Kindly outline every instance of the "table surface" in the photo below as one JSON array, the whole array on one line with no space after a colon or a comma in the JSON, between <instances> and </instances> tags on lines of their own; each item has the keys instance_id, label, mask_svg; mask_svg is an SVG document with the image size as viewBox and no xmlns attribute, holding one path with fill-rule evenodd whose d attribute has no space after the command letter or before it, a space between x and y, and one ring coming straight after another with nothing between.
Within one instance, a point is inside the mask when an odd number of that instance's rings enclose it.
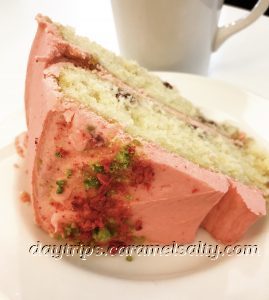
<instances>
[{"instance_id":1,"label":"table surface","mask_svg":"<svg viewBox=\"0 0 269 300\"><path fill-rule=\"evenodd\" d=\"M17 111L23 109L24 82L27 60L30 48L36 29L35 15L40 12L64 24L68 24L76 28L77 33L88 36L112 51L119 53L118 45L111 7L110 0L76 0L75 10L73 1L59 0L55 1L49 0L10 0L0 2L0 35L1 43L0 48L1 52L0 59L0 84L2 97L0 99L1 108L0 113L0 124ZM226 81L244 88L269 99L269 18L263 16L250 27L228 40L212 57L209 77ZM239 18L247 14L245 10L224 6L222 11L220 23L226 23Z\"/></svg>"}]
</instances>

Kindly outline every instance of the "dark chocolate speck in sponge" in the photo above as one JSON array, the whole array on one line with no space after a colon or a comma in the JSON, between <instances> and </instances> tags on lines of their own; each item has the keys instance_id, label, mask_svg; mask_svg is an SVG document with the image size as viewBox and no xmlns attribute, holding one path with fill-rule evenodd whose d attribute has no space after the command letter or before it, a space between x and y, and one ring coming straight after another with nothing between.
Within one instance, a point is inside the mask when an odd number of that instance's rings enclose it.
<instances>
[{"instance_id":1,"label":"dark chocolate speck in sponge","mask_svg":"<svg viewBox=\"0 0 269 300\"><path fill-rule=\"evenodd\" d=\"M163 84L166 88L171 89L173 89L173 87L170 83L165 81L164 83L163 81Z\"/></svg>"}]
</instances>

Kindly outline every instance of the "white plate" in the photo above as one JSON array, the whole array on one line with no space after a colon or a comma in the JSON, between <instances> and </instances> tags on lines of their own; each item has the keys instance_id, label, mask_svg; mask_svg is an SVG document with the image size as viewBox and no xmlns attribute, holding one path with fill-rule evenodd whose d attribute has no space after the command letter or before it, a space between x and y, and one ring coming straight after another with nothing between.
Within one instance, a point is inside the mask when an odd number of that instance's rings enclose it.
<instances>
[{"instance_id":1,"label":"white plate","mask_svg":"<svg viewBox=\"0 0 269 300\"><path fill-rule=\"evenodd\" d=\"M28 251L30 246L36 244L38 240L48 244L55 244L55 241L51 239L33 224L33 216L29 206L19 201L19 193L23 188L23 182L26 176L20 168L19 172L13 165L18 159L12 145L7 145L0 150L0 179L1 183L0 196L0 255L0 299L115 299L198 299L202 298L213 299L269 299L269 287L268 283L269 275L269 244L268 223L266 219L262 220L252 227L241 244L258 244L260 255L224 257L213 261L206 257L185 256L155 257L136 257L134 261L129 263L122 257L91 257L84 261L76 257L64 258L60 260L44 256L33 256ZM160 73L162 78L177 86L181 90L183 95L194 102L216 120L229 120L259 139L265 144L269 142L269 116L269 101L232 86L225 83L191 75L172 73ZM17 132L21 132L23 112L13 115L11 120L0 126L0 137L5 136L5 141L12 138L17 124ZM206 232L200 230L197 237L196 241L215 243Z\"/></svg>"}]
</instances>

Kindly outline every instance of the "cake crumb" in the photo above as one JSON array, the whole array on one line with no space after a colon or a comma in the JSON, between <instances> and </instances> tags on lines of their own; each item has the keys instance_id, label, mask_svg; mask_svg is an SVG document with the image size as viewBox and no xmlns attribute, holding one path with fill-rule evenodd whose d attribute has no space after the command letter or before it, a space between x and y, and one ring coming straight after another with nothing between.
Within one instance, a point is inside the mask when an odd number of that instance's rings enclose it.
<instances>
[{"instance_id":1,"label":"cake crumb","mask_svg":"<svg viewBox=\"0 0 269 300\"><path fill-rule=\"evenodd\" d=\"M246 139L246 135L245 133L240 131L236 131L236 132L232 134L231 138L235 140L238 140L242 142Z\"/></svg>"},{"instance_id":2,"label":"cake crumb","mask_svg":"<svg viewBox=\"0 0 269 300\"><path fill-rule=\"evenodd\" d=\"M27 133L24 132L20 134L20 135L16 137L15 141L15 145L16 151L19 156L23 158L25 157L26 149L27 151L28 138Z\"/></svg>"},{"instance_id":3,"label":"cake crumb","mask_svg":"<svg viewBox=\"0 0 269 300\"><path fill-rule=\"evenodd\" d=\"M22 193L21 191L20 198L21 202L25 203L29 203L31 201L31 197L30 197L29 193L28 193L24 191Z\"/></svg>"}]
</instances>

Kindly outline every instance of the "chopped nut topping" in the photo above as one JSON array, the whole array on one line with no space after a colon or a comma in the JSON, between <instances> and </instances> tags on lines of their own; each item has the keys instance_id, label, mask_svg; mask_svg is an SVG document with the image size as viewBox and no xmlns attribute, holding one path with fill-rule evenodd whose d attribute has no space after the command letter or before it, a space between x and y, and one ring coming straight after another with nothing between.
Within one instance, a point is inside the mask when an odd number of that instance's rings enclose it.
<instances>
[{"instance_id":1,"label":"chopped nut topping","mask_svg":"<svg viewBox=\"0 0 269 300\"><path fill-rule=\"evenodd\" d=\"M64 192L64 188L66 184L66 180L57 180L56 183L57 187L56 192L56 194L62 194Z\"/></svg>"}]
</instances>

